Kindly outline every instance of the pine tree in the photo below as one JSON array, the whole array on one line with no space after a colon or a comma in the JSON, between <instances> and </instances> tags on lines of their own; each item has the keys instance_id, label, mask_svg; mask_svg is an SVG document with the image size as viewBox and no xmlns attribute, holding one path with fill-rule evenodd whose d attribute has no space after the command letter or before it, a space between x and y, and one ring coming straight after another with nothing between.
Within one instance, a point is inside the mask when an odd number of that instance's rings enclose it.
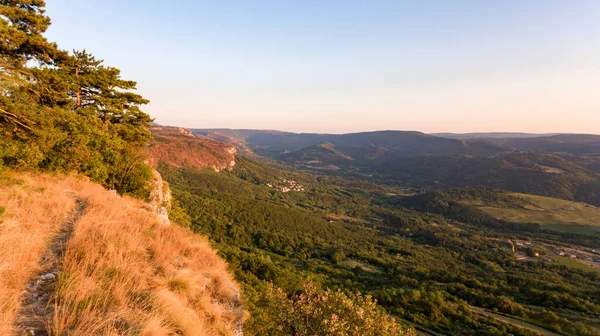
<instances>
[{"instance_id":1,"label":"pine tree","mask_svg":"<svg viewBox=\"0 0 600 336\"><path fill-rule=\"evenodd\" d=\"M84 174L108 187L141 196L150 174L144 163L144 149L151 136L148 127L151 118L139 108L149 101L134 92L137 82L121 79L119 69L107 66L86 51L75 51L71 54L60 49L43 36L51 21L44 13L44 0L0 0L0 165L59 171L75 171Z\"/></svg>"},{"instance_id":2,"label":"pine tree","mask_svg":"<svg viewBox=\"0 0 600 336\"><path fill-rule=\"evenodd\" d=\"M140 95L130 91L136 89L136 82L120 79L120 69L104 66L102 60L98 60L85 51L75 51L60 67L66 70L69 82L72 84L69 90L69 94L74 100L73 110L93 108L104 122L116 123L118 124L145 125L151 121L148 115L140 110L139 106L149 102Z\"/></svg>"},{"instance_id":3,"label":"pine tree","mask_svg":"<svg viewBox=\"0 0 600 336\"><path fill-rule=\"evenodd\" d=\"M0 2L0 78L3 82L2 88L2 98L11 97L15 99L28 98L39 101L43 100L43 89L36 80L35 70L31 69L27 64L34 63L40 65L51 65L66 54L60 51L55 44L47 41L43 34L50 25L50 20L44 13L45 2L41 0L10 0ZM5 109L11 104L3 104L0 108L0 119L22 129L30 130L32 124L23 113L22 109L13 111Z\"/></svg>"},{"instance_id":4,"label":"pine tree","mask_svg":"<svg viewBox=\"0 0 600 336\"><path fill-rule=\"evenodd\" d=\"M44 13L45 2L42 0L11 0L7 1L0 1L0 42L1 66L4 71L15 72L25 76L30 75L24 70L28 62L35 61L42 63L51 64L61 53L57 48L56 44L48 42L42 34L46 31L50 24L50 19Z\"/></svg>"}]
</instances>

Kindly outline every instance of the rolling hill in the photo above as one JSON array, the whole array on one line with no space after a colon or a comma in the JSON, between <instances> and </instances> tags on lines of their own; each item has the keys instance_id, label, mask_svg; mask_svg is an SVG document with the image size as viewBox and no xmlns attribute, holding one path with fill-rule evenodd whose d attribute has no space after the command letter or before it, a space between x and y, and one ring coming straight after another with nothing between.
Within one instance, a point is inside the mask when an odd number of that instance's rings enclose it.
<instances>
[{"instance_id":1,"label":"rolling hill","mask_svg":"<svg viewBox=\"0 0 600 336\"><path fill-rule=\"evenodd\" d=\"M205 130L191 129L193 133L221 140L229 139L229 143L246 146L257 154L289 162L318 160L323 159L321 151L317 146L324 144L350 158L358 162L368 161L375 159L422 155L444 154L449 155L465 154L481 156L492 156L505 151L504 147L489 143L475 143L471 144L461 140L443 138L419 132L407 131L383 131L343 134L326 134L294 133L274 131L228 130ZM287 155L296 151L302 151L296 155ZM322 161L325 163L334 164L334 162ZM311 152L315 153L314 157L310 156ZM338 159L334 157L334 161Z\"/></svg>"},{"instance_id":2,"label":"rolling hill","mask_svg":"<svg viewBox=\"0 0 600 336\"><path fill-rule=\"evenodd\" d=\"M586 134L556 134L558 135L543 136L528 138L506 138L478 140L470 140L469 143L479 143L483 142L504 147L518 151L541 153L570 154L600 154L600 135Z\"/></svg>"},{"instance_id":3,"label":"rolling hill","mask_svg":"<svg viewBox=\"0 0 600 336\"><path fill-rule=\"evenodd\" d=\"M570 162L558 156L549 154L513 154L500 157L489 158L470 156L449 156L445 155L433 156L419 156L392 160L374 167L371 171L375 178L387 183L417 187L440 188L448 188L464 186L482 186L570 200L578 200L594 204L600 204L600 200L597 196L595 185L600 181L600 174L586 169Z\"/></svg>"},{"instance_id":4,"label":"rolling hill","mask_svg":"<svg viewBox=\"0 0 600 336\"><path fill-rule=\"evenodd\" d=\"M295 151L304 148L324 143L330 143L339 148L346 147L383 147L394 150L398 156L406 156L440 154L447 155L465 154L479 156L492 156L516 151L543 153L600 154L600 135L586 134L546 134L501 132L489 133L467 133L463 134L447 133L440 133L428 134L410 131L382 131L342 134L330 134L296 133L267 130L198 129L191 129L192 132L215 140L228 142L254 151L258 154L275 158L281 153Z\"/></svg>"},{"instance_id":5,"label":"rolling hill","mask_svg":"<svg viewBox=\"0 0 600 336\"><path fill-rule=\"evenodd\" d=\"M299 134L287 132L250 130L192 130L197 134L228 141L239 148L249 149L252 153L268 157L304 169L367 179L390 185L419 188L448 188L460 186L483 186L584 202L600 205L600 136L585 134L476 133L459 135L453 134L439 134L449 138L416 132L400 131L384 131L343 134Z\"/></svg>"},{"instance_id":6,"label":"rolling hill","mask_svg":"<svg viewBox=\"0 0 600 336\"><path fill-rule=\"evenodd\" d=\"M431 133L433 135L445 138L464 140L481 139L504 139L527 138L532 138L548 136L556 134L542 134L532 133L510 132L478 132L474 133Z\"/></svg>"}]
</instances>

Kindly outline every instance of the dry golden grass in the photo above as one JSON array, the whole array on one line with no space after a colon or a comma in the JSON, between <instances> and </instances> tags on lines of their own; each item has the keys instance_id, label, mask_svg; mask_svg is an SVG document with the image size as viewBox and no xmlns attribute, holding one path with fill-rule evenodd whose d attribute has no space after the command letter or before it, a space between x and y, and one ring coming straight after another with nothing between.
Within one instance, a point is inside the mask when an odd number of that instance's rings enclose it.
<instances>
[{"instance_id":1,"label":"dry golden grass","mask_svg":"<svg viewBox=\"0 0 600 336\"><path fill-rule=\"evenodd\" d=\"M50 335L233 335L243 314L238 297L237 285L230 282L225 262L220 259L204 238L178 226L165 226L151 213L146 210L143 202L124 197L110 197L108 191L93 183L84 183L73 178L50 178L39 176L25 178L30 189L40 186L46 187L39 195L23 186L0 187L0 206L6 204L7 213L1 217L5 223L26 223L19 216L29 216L28 225L11 224L22 228L8 230L4 223L0 229L0 247L3 254L0 260L0 289L1 325L11 325L19 308L19 296L23 287L35 271L36 264L48 240L75 203L74 198L87 199L87 207L81 218L75 223L73 232L67 244L56 286L54 317L47 323ZM11 329L0 330L0 335L11 335ZM64 189L74 189L74 194L65 196ZM5 258L4 251L10 251L10 258Z\"/></svg>"},{"instance_id":2,"label":"dry golden grass","mask_svg":"<svg viewBox=\"0 0 600 336\"><path fill-rule=\"evenodd\" d=\"M51 176L20 176L16 177L6 172L0 172L0 205L7 210L4 214L0 216L0 335L9 335L15 332L14 327L14 321L21 306L21 297L29 280L39 272L38 264L51 239L58 231L64 221L66 216L75 206L75 200L67 194L69 190L80 188L84 183L74 178L64 178L58 179Z\"/></svg>"}]
</instances>

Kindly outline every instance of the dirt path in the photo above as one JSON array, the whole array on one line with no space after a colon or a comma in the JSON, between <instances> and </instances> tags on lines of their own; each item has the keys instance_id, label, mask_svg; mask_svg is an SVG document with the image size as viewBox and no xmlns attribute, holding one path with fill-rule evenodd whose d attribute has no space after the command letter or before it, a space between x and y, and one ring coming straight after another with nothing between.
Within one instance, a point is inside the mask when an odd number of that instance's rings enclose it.
<instances>
[{"instance_id":1,"label":"dirt path","mask_svg":"<svg viewBox=\"0 0 600 336\"><path fill-rule=\"evenodd\" d=\"M77 198L75 208L68 216L61 229L52 240L39 263L40 267L40 272L31 279L27 286L26 291L22 297L22 307L16 320L15 324L18 331L17 335L28 335L43 336L47 335L46 324L52 316L54 312L54 303L52 299L57 279L57 275L61 268L61 262L65 246L72 233L74 225L83 214L87 206L86 200Z\"/></svg>"},{"instance_id":2,"label":"dirt path","mask_svg":"<svg viewBox=\"0 0 600 336\"><path fill-rule=\"evenodd\" d=\"M490 316L500 321L510 324L514 326L531 330L541 335L546 336L562 336L559 334L530 323L514 318L494 313L482 308L471 306L470 307L472 310L480 314Z\"/></svg>"}]
</instances>

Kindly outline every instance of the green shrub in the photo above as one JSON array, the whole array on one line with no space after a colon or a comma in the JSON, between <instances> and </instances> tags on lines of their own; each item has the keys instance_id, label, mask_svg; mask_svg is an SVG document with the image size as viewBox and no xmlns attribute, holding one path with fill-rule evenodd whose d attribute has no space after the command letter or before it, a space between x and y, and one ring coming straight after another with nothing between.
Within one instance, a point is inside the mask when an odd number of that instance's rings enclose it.
<instances>
[{"instance_id":1,"label":"green shrub","mask_svg":"<svg viewBox=\"0 0 600 336\"><path fill-rule=\"evenodd\" d=\"M402 326L392 317L386 314L382 308L377 306L376 302L371 297L358 294L347 295L340 291L320 290L314 283L307 283L301 293L296 294L289 298L282 289L270 285L267 294L267 300L273 304L274 314L279 330L269 332L273 335L336 335L342 336L359 335L377 335L381 336L392 335L415 335L414 330Z\"/></svg>"},{"instance_id":2,"label":"green shrub","mask_svg":"<svg viewBox=\"0 0 600 336\"><path fill-rule=\"evenodd\" d=\"M170 209L168 214L171 221L179 225L186 227L191 227L191 222L192 222L191 218L185 211L181 206L178 201L174 199L173 201L172 199L171 209Z\"/></svg>"}]
</instances>

